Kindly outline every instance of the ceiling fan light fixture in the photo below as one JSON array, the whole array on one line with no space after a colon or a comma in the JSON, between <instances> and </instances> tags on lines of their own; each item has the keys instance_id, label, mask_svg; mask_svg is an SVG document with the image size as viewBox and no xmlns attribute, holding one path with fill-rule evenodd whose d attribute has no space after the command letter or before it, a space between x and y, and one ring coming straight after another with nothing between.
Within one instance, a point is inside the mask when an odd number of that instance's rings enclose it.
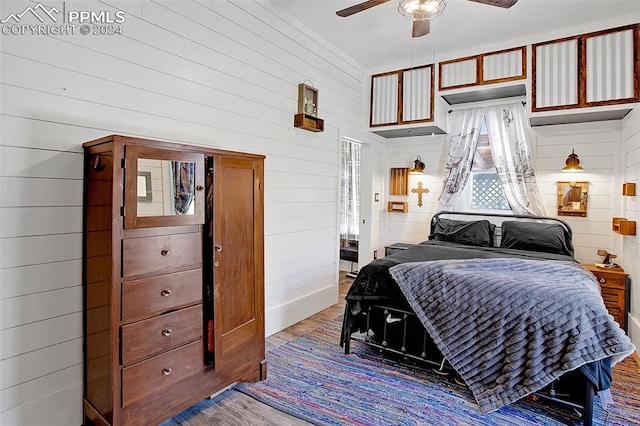
<instances>
[{"instance_id":1,"label":"ceiling fan light fixture","mask_svg":"<svg viewBox=\"0 0 640 426\"><path fill-rule=\"evenodd\" d=\"M446 0L400 0L398 8L399 13L405 17L414 21L419 21L430 20L440 15L444 10L446 6Z\"/></svg>"}]
</instances>

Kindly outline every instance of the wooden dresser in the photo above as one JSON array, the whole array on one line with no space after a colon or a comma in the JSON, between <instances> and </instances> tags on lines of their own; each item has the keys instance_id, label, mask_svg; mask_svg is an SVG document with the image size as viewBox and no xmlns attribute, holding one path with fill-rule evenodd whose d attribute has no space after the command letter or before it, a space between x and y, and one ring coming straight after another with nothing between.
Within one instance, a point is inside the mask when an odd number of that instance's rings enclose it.
<instances>
[{"instance_id":1,"label":"wooden dresser","mask_svg":"<svg viewBox=\"0 0 640 426\"><path fill-rule=\"evenodd\" d=\"M148 140L115 135L85 143L85 196L83 273L85 310L84 367L84 423L104 425L157 424L237 381L265 379L266 375L264 336L263 175L263 156Z\"/></svg>"},{"instance_id":2,"label":"wooden dresser","mask_svg":"<svg viewBox=\"0 0 640 426\"><path fill-rule=\"evenodd\" d=\"M602 297L609 312L624 330L627 331L627 314L629 291L628 275L622 269L604 268L598 267L593 264L583 264L585 268L594 274L600 285Z\"/></svg>"}]
</instances>

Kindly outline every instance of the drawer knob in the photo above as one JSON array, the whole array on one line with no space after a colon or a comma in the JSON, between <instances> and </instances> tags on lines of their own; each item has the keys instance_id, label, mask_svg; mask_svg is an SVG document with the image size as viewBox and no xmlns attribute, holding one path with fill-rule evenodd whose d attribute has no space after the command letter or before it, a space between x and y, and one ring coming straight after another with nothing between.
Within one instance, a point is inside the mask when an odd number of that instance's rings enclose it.
<instances>
[{"instance_id":1,"label":"drawer knob","mask_svg":"<svg viewBox=\"0 0 640 426\"><path fill-rule=\"evenodd\" d=\"M164 250L161 250L160 254L165 257L169 255L171 251L167 249L162 249Z\"/></svg>"},{"instance_id":2,"label":"drawer knob","mask_svg":"<svg viewBox=\"0 0 640 426\"><path fill-rule=\"evenodd\" d=\"M599 282L601 283L605 283L606 281L606 279L601 277L600 279L599 277Z\"/></svg>"},{"instance_id":3,"label":"drawer knob","mask_svg":"<svg viewBox=\"0 0 640 426\"><path fill-rule=\"evenodd\" d=\"M170 296L172 293L173 292L169 289L165 289L161 291L161 296L166 297Z\"/></svg>"},{"instance_id":4,"label":"drawer knob","mask_svg":"<svg viewBox=\"0 0 640 426\"><path fill-rule=\"evenodd\" d=\"M170 375L172 371L172 369L170 368L164 368L162 371L163 375L166 376Z\"/></svg>"},{"instance_id":5,"label":"drawer knob","mask_svg":"<svg viewBox=\"0 0 640 426\"><path fill-rule=\"evenodd\" d=\"M199 191L200 191L204 190L204 186L200 185L198 185L197 187L196 185L196 190Z\"/></svg>"},{"instance_id":6,"label":"drawer knob","mask_svg":"<svg viewBox=\"0 0 640 426\"><path fill-rule=\"evenodd\" d=\"M172 330L170 329L165 329L162 331L162 335L165 336L170 336L172 332Z\"/></svg>"},{"instance_id":7,"label":"drawer knob","mask_svg":"<svg viewBox=\"0 0 640 426\"><path fill-rule=\"evenodd\" d=\"M217 252L221 252L222 250L222 246L220 245L215 245L214 247Z\"/></svg>"}]
</instances>

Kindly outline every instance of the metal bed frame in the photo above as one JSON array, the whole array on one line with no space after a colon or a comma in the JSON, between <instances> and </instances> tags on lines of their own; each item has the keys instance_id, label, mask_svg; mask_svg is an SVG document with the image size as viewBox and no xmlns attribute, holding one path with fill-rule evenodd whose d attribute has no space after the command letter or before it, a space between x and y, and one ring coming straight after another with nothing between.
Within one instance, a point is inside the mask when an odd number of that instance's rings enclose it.
<instances>
[{"instance_id":1,"label":"metal bed frame","mask_svg":"<svg viewBox=\"0 0 640 426\"><path fill-rule=\"evenodd\" d=\"M360 314L366 316L366 331L363 336L354 335L350 329L344 343L344 353L349 355L351 339L377 349L382 352L392 353L408 359L432 366L435 372L441 375L456 373L433 343L427 331L418 320L414 312L384 305L374 304L368 306L367 311ZM577 403L563 398L557 390L558 379L539 391L532 393L533 398L556 403L575 410L582 419L584 426L592 426L593 418L593 402L596 391L595 386L580 372L580 377L584 379L584 397ZM433 232L434 225L440 215L499 217L538 220L543 220L560 223L566 229L570 237L572 232L568 224L560 219L543 217L452 212L438 212L433 218L431 224L431 232ZM416 353L408 349L410 321L415 321L422 329L422 341L421 350ZM389 323L385 320L390 316L400 318L402 334L398 342L391 343L388 339L390 334ZM382 336L379 340L370 333L372 317L379 314L383 321Z\"/></svg>"}]
</instances>

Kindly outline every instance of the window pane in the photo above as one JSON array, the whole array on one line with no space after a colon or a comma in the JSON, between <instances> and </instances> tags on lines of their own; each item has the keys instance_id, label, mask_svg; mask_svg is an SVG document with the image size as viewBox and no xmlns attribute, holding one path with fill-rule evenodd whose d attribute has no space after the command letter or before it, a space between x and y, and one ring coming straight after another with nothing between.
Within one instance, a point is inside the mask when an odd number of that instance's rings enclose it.
<instances>
[{"instance_id":1,"label":"window pane","mask_svg":"<svg viewBox=\"0 0 640 426\"><path fill-rule=\"evenodd\" d=\"M511 210L505 196L500 182L496 173L472 173L472 195L471 208L478 209L486 209Z\"/></svg>"},{"instance_id":2,"label":"window pane","mask_svg":"<svg viewBox=\"0 0 640 426\"><path fill-rule=\"evenodd\" d=\"M475 153L471 171L476 172L491 170L495 170L495 166L490 147L488 135L482 133L479 135L477 148Z\"/></svg>"}]
</instances>

